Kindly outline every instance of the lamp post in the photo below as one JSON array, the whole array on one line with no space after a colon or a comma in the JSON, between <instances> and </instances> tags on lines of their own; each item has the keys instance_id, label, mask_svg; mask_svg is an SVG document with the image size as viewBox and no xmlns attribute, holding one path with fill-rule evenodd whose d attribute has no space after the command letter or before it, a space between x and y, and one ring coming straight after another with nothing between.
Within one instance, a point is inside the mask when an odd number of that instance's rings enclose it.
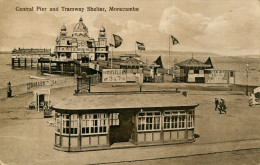
<instances>
[{"instance_id":1,"label":"lamp post","mask_svg":"<svg viewBox=\"0 0 260 165\"><path fill-rule=\"evenodd\" d=\"M246 68L246 75L247 79L246 90L246 94L248 97L248 84L249 70L249 63L247 61Z\"/></svg>"}]
</instances>

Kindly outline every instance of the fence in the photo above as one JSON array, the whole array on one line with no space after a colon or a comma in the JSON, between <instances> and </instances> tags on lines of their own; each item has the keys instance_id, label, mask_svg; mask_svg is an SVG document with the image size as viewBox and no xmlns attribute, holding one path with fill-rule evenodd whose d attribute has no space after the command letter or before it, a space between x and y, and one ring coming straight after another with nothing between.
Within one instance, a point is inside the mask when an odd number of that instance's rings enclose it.
<instances>
[{"instance_id":1,"label":"fence","mask_svg":"<svg viewBox=\"0 0 260 165\"><path fill-rule=\"evenodd\" d=\"M64 77L60 78L56 78L45 80L31 80L30 82L24 83L19 85L11 86L12 94L12 96L15 96L26 93L33 92L35 89L43 87L48 87L52 89L57 88L73 86L76 86L76 79L73 77ZM7 87L5 88L0 89L0 99L7 98Z\"/></svg>"}]
</instances>

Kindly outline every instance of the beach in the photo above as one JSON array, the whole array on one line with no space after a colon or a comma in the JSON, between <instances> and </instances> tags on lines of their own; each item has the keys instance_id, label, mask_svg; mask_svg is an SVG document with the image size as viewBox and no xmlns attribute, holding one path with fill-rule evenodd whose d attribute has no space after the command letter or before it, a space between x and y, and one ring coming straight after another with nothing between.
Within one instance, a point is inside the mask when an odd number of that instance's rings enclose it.
<instances>
[{"instance_id":1,"label":"beach","mask_svg":"<svg viewBox=\"0 0 260 165\"><path fill-rule=\"evenodd\" d=\"M195 112L195 133L198 137L194 143L173 145L167 145L148 147L143 147L123 149L105 150L74 153L63 152L53 149L54 143L54 127L48 123L54 122L54 118L43 118L43 113L28 109L28 105L33 101L33 94L29 93L6 99L0 101L1 110L0 131L1 161L5 164L89 164L98 163L131 161L136 160L158 158L167 156L171 157L183 155L205 154L208 152L223 152L243 148L252 148L260 146L260 131L257 126L259 122L260 116L259 106L248 107L248 97L244 95L244 92L227 90L219 91L208 91L188 90L188 97L198 103L199 105ZM127 85L121 86L103 83L92 86L92 92L111 91L120 91L122 87L127 91L139 90L135 85ZM73 87L54 89L51 90L50 100L54 103L59 96L68 97L72 95L75 89L75 85ZM219 114L219 112L214 110L214 98L225 98L227 106L227 114ZM167 90L174 90L179 84L169 84L157 84L155 90L152 85L144 86L144 90L154 90L160 91ZM153 97L153 94L145 94L149 97ZM128 95L123 96L128 98Z\"/></svg>"}]
</instances>

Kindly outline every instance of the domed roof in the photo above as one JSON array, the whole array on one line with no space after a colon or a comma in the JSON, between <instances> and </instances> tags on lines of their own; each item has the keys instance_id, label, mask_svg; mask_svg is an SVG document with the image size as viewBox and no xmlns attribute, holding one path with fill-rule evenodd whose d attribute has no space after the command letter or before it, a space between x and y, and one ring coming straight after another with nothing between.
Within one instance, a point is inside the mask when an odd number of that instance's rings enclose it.
<instances>
[{"instance_id":1,"label":"domed roof","mask_svg":"<svg viewBox=\"0 0 260 165\"><path fill-rule=\"evenodd\" d=\"M100 32L105 32L105 28L102 26L100 30Z\"/></svg>"},{"instance_id":2,"label":"domed roof","mask_svg":"<svg viewBox=\"0 0 260 165\"><path fill-rule=\"evenodd\" d=\"M63 25L61 28L61 31L66 31L66 28L64 24Z\"/></svg>"},{"instance_id":3,"label":"domed roof","mask_svg":"<svg viewBox=\"0 0 260 165\"><path fill-rule=\"evenodd\" d=\"M88 30L86 26L83 22L83 20L81 17L79 20L79 24L78 22L74 28L74 31L80 32L83 31L84 32Z\"/></svg>"}]
</instances>

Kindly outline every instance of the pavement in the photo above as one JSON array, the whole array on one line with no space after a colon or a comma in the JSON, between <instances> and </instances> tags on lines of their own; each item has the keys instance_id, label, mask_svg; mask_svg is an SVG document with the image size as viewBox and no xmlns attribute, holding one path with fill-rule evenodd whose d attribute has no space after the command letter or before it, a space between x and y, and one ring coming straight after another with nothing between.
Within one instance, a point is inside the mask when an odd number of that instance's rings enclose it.
<instances>
[{"instance_id":1,"label":"pavement","mask_svg":"<svg viewBox=\"0 0 260 165\"><path fill-rule=\"evenodd\" d=\"M47 123L54 122L54 118L44 119L43 114L32 110L28 110L28 106L33 99L32 93L22 95L8 99L0 100L0 144L1 148L0 153L0 163L5 164L92 164L127 163L141 161L145 164L150 160L155 160L205 155L209 154L260 148L260 130L258 126L260 118L260 106L248 107L248 100L243 91L220 91L216 90L211 91L189 90L187 96L200 104L196 109L195 124L195 133L198 137L194 143L155 146L95 151L70 153L58 151L53 149L54 141L54 128ZM99 84L92 87L94 91L98 92L107 91L118 91L122 90L129 91L138 90L135 85L112 87L113 84ZM221 98L225 98L227 106L227 114L219 114L218 111L214 111L214 97ZM70 88L53 89L51 92L50 100L54 100L61 95L72 95L76 87L68 87ZM153 88L153 84L145 86L144 89L160 91L165 90L174 90L174 84L165 84L155 85Z\"/></svg>"}]
</instances>

